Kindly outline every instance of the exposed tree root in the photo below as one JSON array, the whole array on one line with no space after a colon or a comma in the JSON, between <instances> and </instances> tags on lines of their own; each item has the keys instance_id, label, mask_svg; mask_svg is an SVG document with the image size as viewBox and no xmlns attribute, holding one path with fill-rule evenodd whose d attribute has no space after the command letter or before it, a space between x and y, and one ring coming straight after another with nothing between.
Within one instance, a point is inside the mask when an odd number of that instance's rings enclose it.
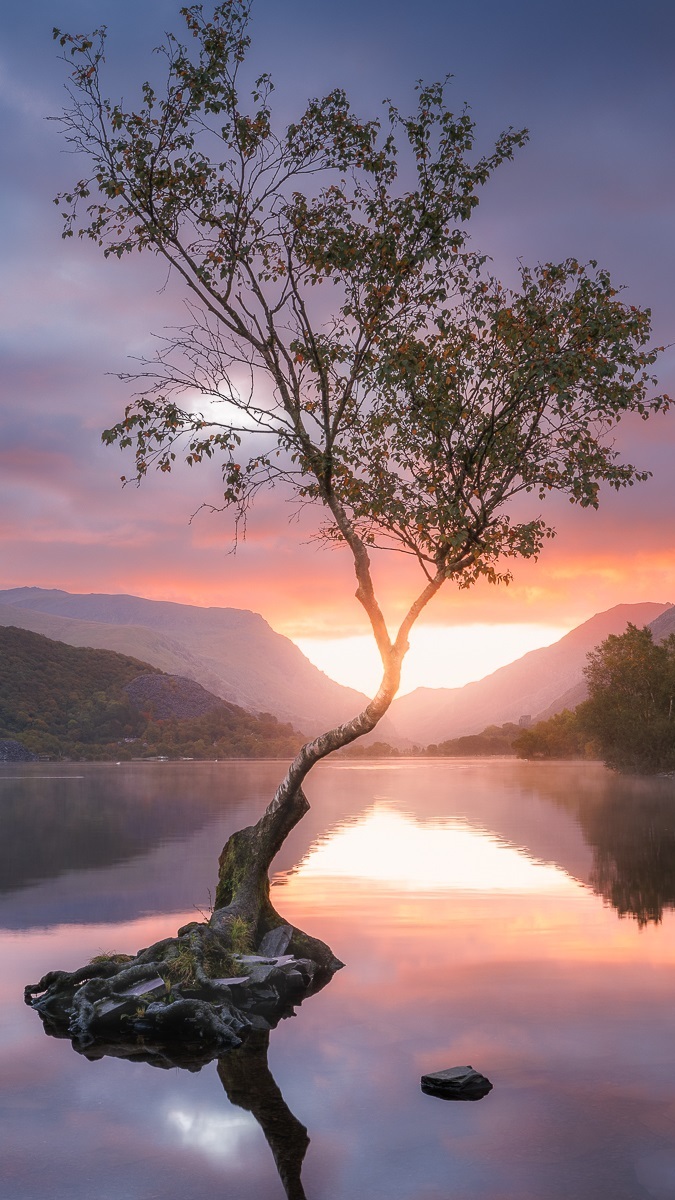
<instances>
[{"instance_id":1,"label":"exposed tree root","mask_svg":"<svg viewBox=\"0 0 675 1200\"><path fill-rule=\"evenodd\" d=\"M53 971L24 989L24 999L41 1015L48 1033L71 1037L76 1048L83 1051L100 1044L127 1044L130 1040L152 1052L171 1043L199 1047L210 1056L239 1047L252 1030L269 1030L311 993L321 988L342 965L326 944L285 923L270 902L268 869L283 840L309 807L300 787L273 801L257 824L232 834L220 857L216 907L208 922L190 922L172 936L140 950L134 955L103 955L73 972Z\"/></svg>"},{"instance_id":2,"label":"exposed tree root","mask_svg":"<svg viewBox=\"0 0 675 1200\"><path fill-rule=\"evenodd\" d=\"M340 965L327 947L288 925L277 925L252 955L232 951L229 939L206 924L193 923L176 935L139 951L133 958L104 956L73 972L53 971L25 989L25 1001L38 1011L49 1034L71 1037L76 1048L84 1052L99 1045L134 1043L138 1049L147 1048L149 1053L176 1042L199 1048L209 1059L222 1051L239 1047L252 1030L270 1030L310 994L324 985ZM318 959L295 954L290 946L321 947Z\"/></svg>"}]
</instances>

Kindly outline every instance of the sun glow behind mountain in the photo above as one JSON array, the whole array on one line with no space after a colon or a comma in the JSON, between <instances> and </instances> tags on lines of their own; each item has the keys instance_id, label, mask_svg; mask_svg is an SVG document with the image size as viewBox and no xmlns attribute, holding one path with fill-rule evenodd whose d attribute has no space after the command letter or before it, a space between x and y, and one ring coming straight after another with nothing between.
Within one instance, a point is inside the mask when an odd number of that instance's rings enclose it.
<instances>
[{"instance_id":1,"label":"sun glow behind mountain","mask_svg":"<svg viewBox=\"0 0 675 1200\"><path fill-rule=\"evenodd\" d=\"M467 683L481 678L532 650L552 644L568 632L570 627L523 623L519 624L471 624L456 626L421 626L411 632L408 656L404 662L399 696L420 687L441 688L460 687ZM295 637L294 642L312 663L339 683L359 689L369 695L375 695L381 676L381 665L374 640L366 635L338 638Z\"/></svg>"}]
</instances>

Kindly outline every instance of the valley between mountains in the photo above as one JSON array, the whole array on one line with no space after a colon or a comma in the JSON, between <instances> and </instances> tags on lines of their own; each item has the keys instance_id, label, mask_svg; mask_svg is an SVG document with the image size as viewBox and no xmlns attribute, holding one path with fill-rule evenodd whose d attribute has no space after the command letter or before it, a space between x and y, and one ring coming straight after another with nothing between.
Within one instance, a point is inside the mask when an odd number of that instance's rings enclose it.
<instances>
[{"instance_id":1,"label":"valley between mountains","mask_svg":"<svg viewBox=\"0 0 675 1200\"><path fill-rule=\"evenodd\" d=\"M310 736L352 716L365 705L365 695L335 682L313 665L289 639L275 632L259 613L233 608L205 608L126 595L78 594L29 586L0 591L0 625L29 630L67 645L112 650L173 675L194 681L222 700L254 714L266 713ZM420 688L395 700L389 713L370 737L403 749L479 732L489 725L548 717L583 700L585 693L583 670L587 654L611 633L621 634L629 623L652 626L656 641L675 631L675 608L667 603L620 604L584 622L551 646L534 650L482 679L459 688Z\"/></svg>"}]
</instances>

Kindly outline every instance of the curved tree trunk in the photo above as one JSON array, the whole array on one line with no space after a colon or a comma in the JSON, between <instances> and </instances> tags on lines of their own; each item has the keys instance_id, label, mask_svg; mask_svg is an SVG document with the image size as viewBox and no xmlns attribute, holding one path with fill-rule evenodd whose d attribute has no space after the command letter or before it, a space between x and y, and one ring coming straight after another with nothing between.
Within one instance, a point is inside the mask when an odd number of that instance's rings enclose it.
<instances>
[{"instance_id":1,"label":"curved tree trunk","mask_svg":"<svg viewBox=\"0 0 675 1200\"><path fill-rule=\"evenodd\" d=\"M289 1003L300 1003L305 996L319 989L342 964L326 944L287 924L271 903L268 870L288 834L310 808L301 785L315 762L373 729L389 706L398 687L402 655L391 654L379 693L357 717L305 744L297 754L264 814L256 824L233 833L220 855L215 908L208 924L191 922L166 939L132 955L103 956L74 972L52 971L24 989L26 1002L37 1007L50 1030L65 1029L81 1046L89 1046L106 1034L106 1019L111 1013L120 1018L135 996L143 997L132 1028L147 1040L178 1037L235 1049L252 1028L249 1018L233 1001L231 985L239 985L242 972L256 985L255 971L274 959L279 990L268 1017L273 1024L286 1012ZM284 976L284 955L291 956L290 975ZM123 1031L128 1038L129 1024Z\"/></svg>"},{"instance_id":2,"label":"curved tree trunk","mask_svg":"<svg viewBox=\"0 0 675 1200\"><path fill-rule=\"evenodd\" d=\"M369 616L384 668L383 678L377 694L359 715L304 744L289 767L266 811L257 823L232 835L221 853L215 908L209 924L230 942L235 929L244 929L250 945L258 946L265 934L285 923L273 907L269 895L269 867L285 839L310 807L301 787L308 773L317 762L373 730L391 705L399 686L403 659L408 649L408 633L421 611L443 584L445 575L439 570L412 604L392 643L374 594L367 551L336 506L331 506L353 553L358 586L356 596ZM337 961L328 947L294 928L288 948L294 954L311 959L319 966L334 972Z\"/></svg>"},{"instance_id":3,"label":"curved tree trunk","mask_svg":"<svg viewBox=\"0 0 675 1200\"><path fill-rule=\"evenodd\" d=\"M303 745L288 769L265 812L256 825L235 832L226 843L219 860L219 873L214 910L208 924L229 942L242 937L251 947L258 946L265 934L286 923L273 907L270 898L269 868L287 836L310 808L302 787L305 778L314 765L323 758L372 730L390 706L397 689L400 676L400 661L394 661L385 676L378 694L358 716ZM312 959L319 967L334 971L339 962L325 944L294 928L287 949L296 956Z\"/></svg>"}]
</instances>

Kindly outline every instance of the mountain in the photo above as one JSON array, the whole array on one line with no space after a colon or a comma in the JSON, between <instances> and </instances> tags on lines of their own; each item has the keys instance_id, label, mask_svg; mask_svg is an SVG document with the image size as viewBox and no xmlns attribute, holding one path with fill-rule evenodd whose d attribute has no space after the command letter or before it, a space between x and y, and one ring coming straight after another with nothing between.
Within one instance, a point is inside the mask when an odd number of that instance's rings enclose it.
<instances>
[{"instance_id":1,"label":"mountain","mask_svg":"<svg viewBox=\"0 0 675 1200\"><path fill-rule=\"evenodd\" d=\"M26 629L72 646L112 650L151 664L165 673L194 679L223 699L234 702L234 693L228 694L227 687L202 659L190 653L184 645L151 629L130 625L116 625L86 621L20 608L13 604L0 603L0 626L13 626Z\"/></svg>"},{"instance_id":2,"label":"mountain","mask_svg":"<svg viewBox=\"0 0 675 1200\"><path fill-rule=\"evenodd\" d=\"M124 693L124 686L144 671L153 672L154 668L134 659L105 650L74 648L23 629L6 627L0 630L0 737L16 738L30 750L51 755L70 754L78 743L91 745L138 736L146 723Z\"/></svg>"},{"instance_id":3,"label":"mountain","mask_svg":"<svg viewBox=\"0 0 675 1200\"><path fill-rule=\"evenodd\" d=\"M571 710L588 698L588 687L581 673L576 683L561 695L556 698L545 710L535 715L534 721L544 721L566 708ZM675 633L675 606L670 605L653 620L646 622L637 618L631 621L639 627L647 623L652 631L654 639L657 643L662 641L668 636Z\"/></svg>"},{"instance_id":4,"label":"mountain","mask_svg":"<svg viewBox=\"0 0 675 1200\"><path fill-rule=\"evenodd\" d=\"M269 714L254 715L211 694L194 681L159 673L152 666L109 650L74 647L22 628L0 627L0 746L13 738L33 752L59 758L102 759L156 756L201 758L293 756L304 737Z\"/></svg>"},{"instance_id":5,"label":"mountain","mask_svg":"<svg viewBox=\"0 0 675 1200\"><path fill-rule=\"evenodd\" d=\"M578 681L558 697L543 710L533 716L533 723L547 720L565 709L573 710L588 697L588 690L585 679L581 672Z\"/></svg>"},{"instance_id":6,"label":"mountain","mask_svg":"<svg viewBox=\"0 0 675 1200\"><path fill-rule=\"evenodd\" d=\"M232 608L206 608L141 598L129 595L73 594L64 591L25 587L0 591L0 625L15 625L73 645L107 648L142 660L166 672L193 679L224 700L254 712L267 712L311 735L355 716L368 701L362 693L338 684L309 662L294 643L274 631L258 613ZM398 740L392 726L385 720L379 728L379 738Z\"/></svg>"},{"instance_id":7,"label":"mountain","mask_svg":"<svg viewBox=\"0 0 675 1200\"><path fill-rule=\"evenodd\" d=\"M655 641L658 643L662 641L671 634L675 634L675 606L671 606L654 620L650 621L650 627Z\"/></svg>"},{"instance_id":8,"label":"mountain","mask_svg":"<svg viewBox=\"0 0 675 1200\"><path fill-rule=\"evenodd\" d=\"M311 735L354 716L366 702L364 694L339 685L313 666L290 640L276 633L257 613L231 608L203 608L125 595L73 594L63 591L27 587L0 591L0 626L15 625L71 645L104 648L123 653L166 672L196 681L221 699L254 712L267 712ZM490 725L502 725L528 715L538 720L584 699L583 669L587 653L611 633L622 633L629 621L641 626L653 622L657 638L675 630L675 609L665 603L620 605L590 619L550 646L534 651L479 681L454 689L419 689L394 701L390 713L369 738L401 745L401 740L425 745L480 732Z\"/></svg>"},{"instance_id":9,"label":"mountain","mask_svg":"<svg viewBox=\"0 0 675 1200\"><path fill-rule=\"evenodd\" d=\"M587 654L609 635L622 633L629 622L642 626L671 612L675 629L675 610L664 603L622 604L594 616L550 646L535 650L480 680L455 689L420 688L394 701L390 714L400 734L423 746L481 731L489 725L516 721L526 715L537 718L545 712L550 715L566 706L560 698L573 696L583 681L583 671ZM580 700L567 700L568 707Z\"/></svg>"}]
</instances>

